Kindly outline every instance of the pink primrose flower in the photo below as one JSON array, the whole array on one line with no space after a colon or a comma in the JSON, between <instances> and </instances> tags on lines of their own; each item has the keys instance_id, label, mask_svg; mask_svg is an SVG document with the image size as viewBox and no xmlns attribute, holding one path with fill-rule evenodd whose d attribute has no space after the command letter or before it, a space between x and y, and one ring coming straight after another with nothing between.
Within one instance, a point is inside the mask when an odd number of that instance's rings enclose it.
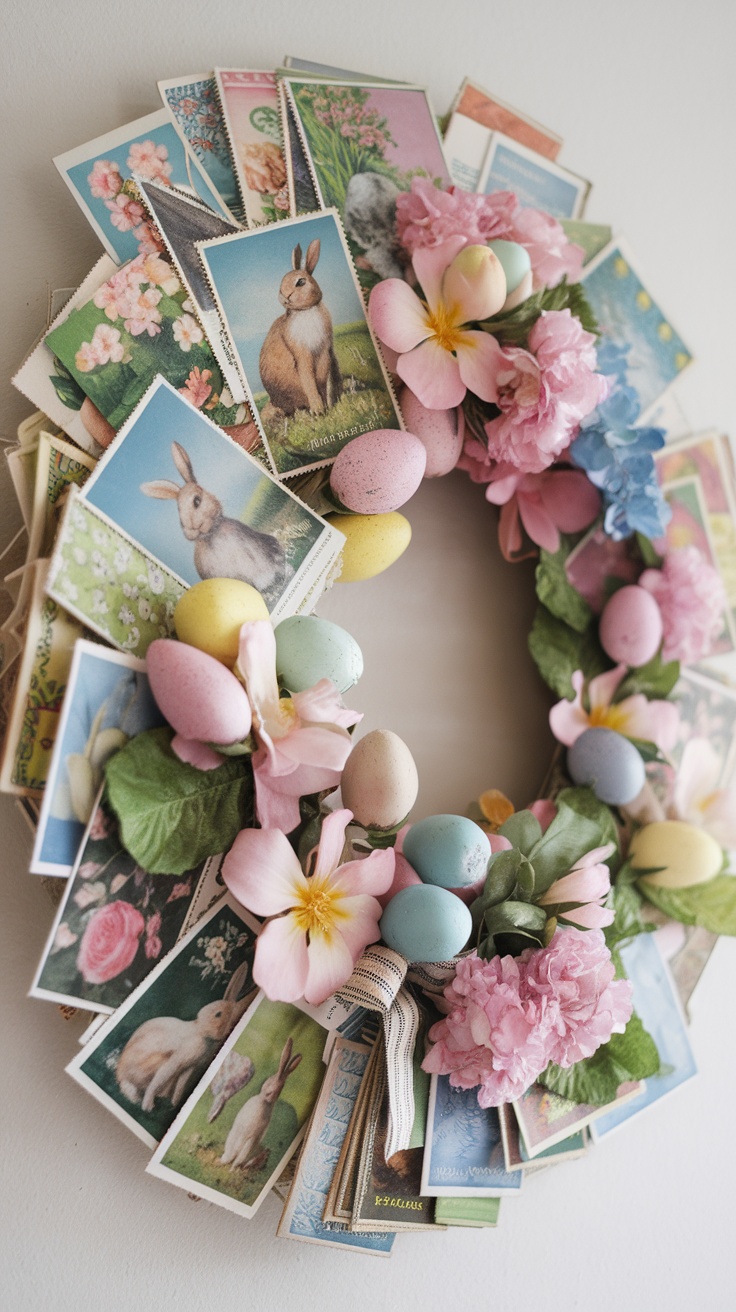
<instances>
[{"instance_id":1,"label":"pink primrose flower","mask_svg":"<svg viewBox=\"0 0 736 1312\"><path fill-rule=\"evenodd\" d=\"M223 864L223 879L234 896L257 916L271 917L258 936L252 978L273 1001L294 1002L304 997L309 1004L319 1005L346 982L366 947L380 938L379 921L383 910L376 898L390 888L394 873L394 850L373 851L367 858L342 863L346 827L352 819L352 812L340 809L324 819L312 873L306 877L288 840L279 828L245 829L238 835Z\"/></svg>"},{"instance_id":2,"label":"pink primrose flower","mask_svg":"<svg viewBox=\"0 0 736 1312\"><path fill-rule=\"evenodd\" d=\"M571 675L575 696L572 702L564 699L554 705L549 714L550 727L557 740L570 747L584 731L592 727L603 727L611 729L625 736L654 743L662 752L670 752L676 743L679 724L679 710L673 702L662 700L649 700L642 694L636 694L614 703L615 691L628 673L626 665L618 665L613 669L591 679L587 688L589 711L583 705L584 675L580 670Z\"/></svg>"},{"instance_id":3,"label":"pink primrose flower","mask_svg":"<svg viewBox=\"0 0 736 1312\"><path fill-rule=\"evenodd\" d=\"M609 844L592 850L580 858L567 874L557 879L537 902L540 906L554 908L563 908L550 913L565 922L575 924L587 929L601 929L614 922L614 912L603 905L611 889L609 869L605 863L615 850L614 843Z\"/></svg>"},{"instance_id":4,"label":"pink primrose flower","mask_svg":"<svg viewBox=\"0 0 736 1312\"><path fill-rule=\"evenodd\" d=\"M525 965L526 992L543 1008L550 1027L547 1037L547 1060L565 1068L591 1055L615 1033L623 1033L633 1011L633 986L629 980L615 980L615 969L601 929L580 930L572 928L558 928L549 946L539 952L531 951Z\"/></svg>"},{"instance_id":5,"label":"pink primrose flower","mask_svg":"<svg viewBox=\"0 0 736 1312\"><path fill-rule=\"evenodd\" d=\"M693 737L686 743L675 778L673 800L676 818L705 829L723 848L736 849L736 778L732 777L722 786L723 762L708 738Z\"/></svg>"},{"instance_id":6,"label":"pink primrose flower","mask_svg":"<svg viewBox=\"0 0 736 1312\"><path fill-rule=\"evenodd\" d=\"M113 200L122 189L123 181L118 164L114 161L100 159L95 161L91 172L88 176L88 184L93 197L107 201Z\"/></svg>"},{"instance_id":7,"label":"pink primrose flower","mask_svg":"<svg viewBox=\"0 0 736 1312\"><path fill-rule=\"evenodd\" d=\"M523 545L522 526L531 540L548 552L557 552L560 544L560 532L576 533L589 526L597 516L601 503L600 494L583 471L553 468L534 474L504 473L504 466L496 466L490 473L490 481L486 489L486 500L502 507L499 522L499 541L504 558L508 560L518 559Z\"/></svg>"},{"instance_id":8,"label":"pink primrose flower","mask_svg":"<svg viewBox=\"0 0 736 1312\"><path fill-rule=\"evenodd\" d=\"M182 351L188 353L194 345L198 344L204 339L202 330L194 317L186 313L172 321L172 330L174 338Z\"/></svg>"},{"instance_id":9,"label":"pink primrose flower","mask_svg":"<svg viewBox=\"0 0 736 1312\"><path fill-rule=\"evenodd\" d=\"M160 290L150 286L144 291L140 292L136 297L132 297L126 308L128 312L124 324L125 329L134 336L138 336L146 332L151 338L161 332L161 314L157 307L162 295Z\"/></svg>"},{"instance_id":10,"label":"pink primrose flower","mask_svg":"<svg viewBox=\"0 0 736 1312\"><path fill-rule=\"evenodd\" d=\"M667 553L661 569L646 569L637 581L657 600L662 617L664 638L662 654L664 661L677 660L685 664L693 664L709 655L724 626L724 616L728 603L725 587L718 571L693 544Z\"/></svg>"}]
</instances>

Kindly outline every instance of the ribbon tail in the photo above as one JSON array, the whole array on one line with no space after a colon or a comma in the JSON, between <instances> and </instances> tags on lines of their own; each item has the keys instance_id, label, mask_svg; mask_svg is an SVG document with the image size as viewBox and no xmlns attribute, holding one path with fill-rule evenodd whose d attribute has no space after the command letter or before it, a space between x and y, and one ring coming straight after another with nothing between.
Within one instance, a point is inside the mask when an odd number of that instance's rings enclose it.
<instances>
[{"instance_id":1,"label":"ribbon tail","mask_svg":"<svg viewBox=\"0 0 736 1312\"><path fill-rule=\"evenodd\" d=\"M385 1155L387 1162L394 1153L409 1147L415 1115L413 1068L414 1053L420 1021L419 1007L411 993L402 986L384 1020L384 1038L389 1108Z\"/></svg>"}]
</instances>

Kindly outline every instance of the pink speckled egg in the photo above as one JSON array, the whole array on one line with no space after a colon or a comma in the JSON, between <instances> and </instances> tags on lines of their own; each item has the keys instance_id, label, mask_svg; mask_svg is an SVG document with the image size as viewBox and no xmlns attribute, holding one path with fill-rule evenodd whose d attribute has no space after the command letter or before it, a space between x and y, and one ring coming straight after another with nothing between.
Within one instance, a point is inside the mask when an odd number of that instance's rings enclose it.
<instances>
[{"instance_id":1,"label":"pink speckled egg","mask_svg":"<svg viewBox=\"0 0 736 1312\"><path fill-rule=\"evenodd\" d=\"M339 453L330 471L330 487L338 501L346 508L360 514L382 514L394 511L405 503L415 493L423 478L426 464L426 452L422 441L410 432L391 429L381 429L364 433L353 439Z\"/></svg>"},{"instance_id":2,"label":"pink speckled egg","mask_svg":"<svg viewBox=\"0 0 736 1312\"><path fill-rule=\"evenodd\" d=\"M444 476L455 467L462 450L464 434L464 418L460 408L445 410L431 410L424 407L413 392L406 387L400 392L399 403L405 421L410 431L418 436L426 449L426 466L424 477L433 478Z\"/></svg>"},{"instance_id":3,"label":"pink speckled egg","mask_svg":"<svg viewBox=\"0 0 736 1312\"><path fill-rule=\"evenodd\" d=\"M152 643L147 650L146 667L152 693L160 710L169 724L184 738L225 745L241 741L248 736L251 726L251 710L244 688L235 676L217 659L184 642L160 638Z\"/></svg>"},{"instance_id":4,"label":"pink speckled egg","mask_svg":"<svg viewBox=\"0 0 736 1312\"><path fill-rule=\"evenodd\" d=\"M644 665L656 655L662 640L663 632L661 612L655 598L645 589L636 585L627 585L616 591L605 606L600 619L599 636L602 647L612 660L633 667Z\"/></svg>"}]
</instances>

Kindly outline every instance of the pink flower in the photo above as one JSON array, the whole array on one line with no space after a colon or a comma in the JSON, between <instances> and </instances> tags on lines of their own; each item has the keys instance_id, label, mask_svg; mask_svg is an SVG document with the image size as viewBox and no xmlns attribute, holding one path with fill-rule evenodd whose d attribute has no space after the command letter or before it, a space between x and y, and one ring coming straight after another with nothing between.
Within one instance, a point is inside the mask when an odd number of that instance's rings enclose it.
<instances>
[{"instance_id":1,"label":"pink flower","mask_svg":"<svg viewBox=\"0 0 736 1312\"><path fill-rule=\"evenodd\" d=\"M497 466L492 472L485 494L488 501L502 507L499 522L499 541L503 556L508 560L518 559L523 545L522 526L531 540L548 552L557 552L560 544L560 532L577 533L591 524L600 510L600 494L583 471L552 468L536 474L503 473L503 466Z\"/></svg>"},{"instance_id":2,"label":"pink flower","mask_svg":"<svg viewBox=\"0 0 736 1312\"><path fill-rule=\"evenodd\" d=\"M614 912L603 905L610 891L610 872L605 862L615 850L614 843L609 844L592 850L579 859L568 874L557 879L537 902L540 906L554 908L550 913L562 920L589 929L595 928L600 929L614 922Z\"/></svg>"},{"instance_id":3,"label":"pink flower","mask_svg":"<svg viewBox=\"0 0 736 1312\"><path fill-rule=\"evenodd\" d=\"M394 850L373 851L367 858L341 864L346 830L353 813L342 809L324 818L312 874L306 877L285 834L277 828L245 829L238 835L223 864L223 880L237 899L258 916L272 917L258 936L252 977L273 1001L294 1002L304 997L309 1004L319 1005L347 981L365 948L380 938L379 920L383 910L376 898L390 888L394 872Z\"/></svg>"},{"instance_id":4,"label":"pink flower","mask_svg":"<svg viewBox=\"0 0 736 1312\"><path fill-rule=\"evenodd\" d=\"M78 879L87 880L91 879L103 868L100 864L93 861L89 861L78 866L77 875Z\"/></svg>"},{"instance_id":5,"label":"pink flower","mask_svg":"<svg viewBox=\"0 0 736 1312\"><path fill-rule=\"evenodd\" d=\"M728 603L725 587L718 571L696 546L692 545L668 552L661 569L647 569L637 581L655 597L662 615L664 636L662 654L664 661L677 660L685 664L694 663L709 655L723 628L725 611Z\"/></svg>"},{"instance_id":6,"label":"pink flower","mask_svg":"<svg viewBox=\"0 0 736 1312\"><path fill-rule=\"evenodd\" d=\"M73 945L78 939L78 935L72 932L67 922L62 922L58 927L55 934L51 952L54 953L69 947Z\"/></svg>"},{"instance_id":7,"label":"pink flower","mask_svg":"<svg viewBox=\"0 0 736 1312\"><path fill-rule=\"evenodd\" d=\"M723 848L736 849L736 779L730 778L725 786L721 786L723 762L707 738L693 737L685 745L675 780L673 801L676 818L705 829Z\"/></svg>"},{"instance_id":8,"label":"pink flower","mask_svg":"<svg viewBox=\"0 0 736 1312\"><path fill-rule=\"evenodd\" d=\"M124 328L134 336L138 336L145 332L151 337L160 333L162 316L157 307L162 295L161 291L152 287L148 287L145 292L140 292L136 298L132 298L126 308L127 316L124 322Z\"/></svg>"},{"instance_id":9,"label":"pink flower","mask_svg":"<svg viewBox=\"0 0 736 1312\"><path fill-rule=\"evenodd\" d=\"M113 226L120 232L125 232L133 230L144 220L145 212L139 202L135 200L124 192L120 192L114 199L105 201L106 206L110 211L110 220Z\"/></svg>"},{"instance_id":10,"label":"pink flower","mask_svg":"<svg viewBox=\"0 0 736 1312\"><path fill-rule=\"evenodd\" d=\"M100 841L109 836L112 831L113 825L103 810L98 806L93 815L89 831L89 838L93 841Z\"/></svg>"},{"instance_id":11,"label":"pink flower","mask_svg":"<svg viewBox=\"0 0 736 1312\"><path fill-rule=\"evenodd\" d=\"M123 181L118 164L113 161L100 159L95 161L91 172L88 176L88 184L93 197L106 201L113 200L123 186Z\"/></svg>"},{"instance_id":12,"label":"pink flower","mask_svg":"<svg viewBox=\"0 0 736 1312\"><path fill-rule=\"evenodd\" d=\"M548 1040L548 1060L564 1068L590 1056L615 1033L623 1033L633 1012L632 985L629 980L615 980L615 969L601 929L579 930L572 928L558 928L548 947L538 952L531 952L526 963L526 989L529 996L535 998L553 1025Z\"/></svg>"},{"instance_id":13,"label":"pink flower","mask_svg":"<svg viewBox=\"0 0 736 1312\"><path fill-rule=\"evenodd\" d=\"M569 282L578 282L582 273L584 256L583 248L569 241L560 223L550 215L530 207L518 205L514 212L507 238L525 247L531 260L534 289L556 286L565 276Z\"/></svg>"},{"instance_id":14,"label":"pink flower","mask_svg":"<svg viewBox=\"0 0 736 1312\"><path fill-rule=\"evenodd\" d=\"M95 352L99 364L104 364L109 362L116 363L123 361L125 349L121 339L121 334L119 330L101 322L95 329L92 340L92 347Z\"/></svg>"},{"instance_id":15,"label":"pink flower","mask_svg":"<svg viewBox=\"0 0 736 1312\"><path fill-rule=\"evenodd\" d=\"M203 340L203 332L196 320L190 315L186 313L172 322L172 330L174 338L181 350L188 353L192 347Z\"/></svg>"},{"instance_id":16,"label":"pink flower","mask_svg":"<svg viewBox=\"0 0 736 1312\"><path fill-rule=\"evenodd\" d=\"M497 257L485 245L467 245L462 237L455 237L435 248L420 248L414 258L414 268L426 298L423 302L404 280L388 278L372 289L369 306L371 321L380 340L398 354L395 370L426 408L443 410L459 405L468 389L486 401L495 400L494 381L501 349L493 336L483 331L468 329L463 325L490 317L502 307L506 297L506 279Z\"/></svg>"},{"instance_id":17,"label":"pink flower","mask_svg":"<svg viewBox=\"0 0 736 1312\"><path fill-rule=\"evenodd\" d=\"M209 398L213 390L208 381L212 376L212 371L207 369L200 371L199 367L194 367L190 372L186 381L182 387L178 389L181 395L196 408L201 408Z\"/></svg>"},{"instance_id":18,"label":"pink flower","mask_svg":"<svg viewBox=\"0 0 736 1312\"><path fill-rule=\"evenodd\" d=\"M182 897L189 897L191 894L191 880L184 881L175 883L169 894L167 900L167 904Z\"/></svg>"},{"instance_id":19,"label":"pink flower","mask_svg":"<svg viewBox=\"0 0 736 1312\"><path fill-rule=\"evenodd\" d=\"M160 929L162 921L161 913L157 911L150 917L146 923L146 937L144 945L144 950L145 954L148 959L154 959L160 955L163 945L158 933Z\"/></svg>"},{"instance_id":20,"label":"pink flower","mask_svg":"<svg viewBox=\"0 0 736 1312\"><path fill-rule=\"evenodd\" d=\"M82 342L75 356L75 366L78 372L83 373L90 372L101 363L95 346L90 342Z\"/></svg>"},{"instance_id":21,"label":"pink flower","mask_svg":"<svg viewBox=\"0 0 736 1312\"><path fill-rule=\"evenodd\" d=\"M586 710L583 701L584 677L582 671L576 671L571 677L576 696L572 701L562 700L554 705L549 714L550 726L555 737L566 746L571 746L584 731L592 727L603 727L611 729L625 736L654 743L663 752L671 751L676 742L679 723L679 710L674 703L663 700L649 700L642 694L636 694L614 703L615 691L628 673L626 665L618 665L613 669L590 680L587 690L590 711Z\"/></svg>"},{"instance_id":22,"label":"pink flower","mask_svg":"<svg viewBox=\"0 0 736 1312\"><path fill-rule=\"evenodd\" d=\"M167 184L172 171L172 165L168 162L168 150L165 145L156 143L151 139L141 142L135 142L130 145L127 166L130 171L147 180L154 180Z\"/></svg>"},{"instance_id":23,"label":"pink flower","mask_svg":"<svg viewBox=\"0 0 736 1312\"><path fill-rule=\"evenodd\" d=\"M141 260L141 267L144 279L155 286L160 287L163 293L168 296L173 296L182 287L178 276L167 259L162 258L156 251L143 256Z\"/></svg>"},{"instance_id":24,"label":"pink flower","mask_svg":"<svg viewBox=\"0 0 736 1312\"><path fill-rule=\"evenodd\" d=\"M140 936L146 926L141 912L130 903L120 900L101 906L92 914L83 934L77 958L77 968L87 983L94 984L104 983L118 976L132 964L138 949Z\"/></svg>"}]
</instances>

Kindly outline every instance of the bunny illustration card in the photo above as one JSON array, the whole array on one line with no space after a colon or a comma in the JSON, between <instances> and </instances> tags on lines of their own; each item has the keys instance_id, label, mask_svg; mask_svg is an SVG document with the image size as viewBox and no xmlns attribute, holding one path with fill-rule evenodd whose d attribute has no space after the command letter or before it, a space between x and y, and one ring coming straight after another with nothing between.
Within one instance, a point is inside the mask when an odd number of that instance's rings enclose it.
<instances>
[{"instance_id":1,"label":"bunny illustration card","mask_svg":"<svg viewBox=\"0 0 736 1312\"><path fill-rule=\"evenodd\" d=\"M90 1039L67 1067L68 1073L152 1149L160 1142L187 1098L253 999L252 966L259 924L227 895L188 932ZM249 1083L256 1071L250 1058L232 1053L215 1086L215 1111Z\"/></svg>"},{"instance_id":2,"label":"bunny illustration card","mask_svg":"<svg viewBox=\"0 0 736 1312\"><path fill-rule=\"evenodd\" d=\"M323 1053L328 1032L297 1005L271 1001L260 994L229 1037L165 1135L147 1168L150 1173L247 1218L253 1216L301 1140L324 1079Z\"/></svg>"},{"instance_id":3,"label":"bunny illustration card","mask_svg":"<svg viewBox=\"0 0 736 1312\"><path fill-rule=\"evenodd\" d=\"M247 392L275 469L281 475L297 474L329 463L349 440L368 430L403 427L388 376L367 318L342 226L335 210L287 221L254 231L199 244L200 252L241 366Z\"/></svg>"}]
</instances>

